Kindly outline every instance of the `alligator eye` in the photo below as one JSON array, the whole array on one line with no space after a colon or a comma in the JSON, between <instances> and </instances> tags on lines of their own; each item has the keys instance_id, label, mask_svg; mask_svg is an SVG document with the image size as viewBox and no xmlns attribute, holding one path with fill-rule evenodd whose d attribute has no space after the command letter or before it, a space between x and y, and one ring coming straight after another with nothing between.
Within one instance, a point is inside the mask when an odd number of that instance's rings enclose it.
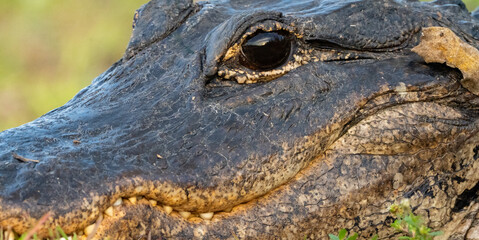
<instances>
[{"instance_id":1,"label":"alligator eye","mask_svg":"<svg viewBox=\"0 0 479 240\"><path fill-rule=\"evenodd\" d=\"M291 34L285 31L267 32L260 31L246 40L241 47L240 64L253 70L259 70L261 71L270 70L282 65L288 60L292 47Z\"/></svg>"}]
</instances>

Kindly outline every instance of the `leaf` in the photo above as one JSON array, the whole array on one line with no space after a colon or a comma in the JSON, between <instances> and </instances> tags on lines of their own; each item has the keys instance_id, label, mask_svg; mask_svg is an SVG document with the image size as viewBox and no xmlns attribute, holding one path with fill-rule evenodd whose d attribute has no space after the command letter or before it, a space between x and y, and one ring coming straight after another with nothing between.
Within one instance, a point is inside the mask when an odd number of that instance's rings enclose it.
<instances>
[{"instance_id":1,"label":"leaf","mask_svg":"<svg viewBox=\"0 0 479 240\"><path fill-rule=\"evenodd\" d=\"M404 221L409 225L415 227L417 226L417 219L413 217L415 216L412 214L407 215L409 216L404 217Z\"/></svg>"},{"instance_id":2,"label":"leaf","mask_svg":"<svg viewBox=\"0 0 479 240\"><path fill-rule=\"evenodd\" d=\"M404 239L410 240L414 239L408 236L402 236L397 239Z\"/></svg>"},{"instance_id":3,"label":"leaf","mask_svg":"<svg viewBox=\"0 0 479 240\"><path fill-rule=\"evenodd\" d=\"M347 240L356 240L358 238L358 234L356 233L353 234L353 235L347 238Z\"/></svg>"},{"instance_id":4,"label":"leaf","mask_svg":"<svg viewBox=\"0 0 479 240\"><path fill-rule=\"evenodd\" d=\"M54 238L54 234L52 229L49 228L48 230L49 234L50 237L53 238Z\"/></svg>"},{"instance_id":5,"label":"leaf","mask_svg":"<svg viewBox=\"0 0 479 240\"><path fill-rule=\"evenodd\" d=\"M340 230L338 236L340 240L341 238L341 240L345 238L347 234L347 230L343 228L343 229Z\"/></svg>"},{"instance_id":6,"label":"leaf","mask_svg":"<svg viewBox=\"0 0 479 240\"><path fill-rule=\"evenodd\" d=\"M61 228L62 227L57 226L56 229L60 234L63 238L67 239L68 237L65 233Z\"/></svg>"},{"instance_id":7,"label":"leaf","mask_svg":"<svg viewBox=\"0 0 479 240\"><path fill-rule=\"evenodd\" d=\"M332 234L327 235L329 236L330 240L340 240L339 237Z\"/></svg>"},{"instance_id":8,"label":"leaf","mask_svg":"<svg viewBox=\"0 0 479 240\"><path fill-rule=\"evenodd\" d=\"M402 230L401 223L403 222L399 219L396 219L390 226L395 229L398 230Z\"/></svg>"},{"instance_id":9,"label":"leaf","mask_svg":"<svg viewBox=\"0 0 479 240\"><path fill-rule=\"evenodd\" d=\"M370 240L377 240L378 239L378 235L374 235Z\"/></svg>"},{"instance_id":10,"label":"leaf","mask_svg":"<svg viewBox=\"0 0 479 240\"><path fill-rule=\"evenodd\" d=\"M441 231L437 231L435 232L431 232L427 235L432 236L438 236L443 234L443 232Z\"/></svg>"}]
</instances>

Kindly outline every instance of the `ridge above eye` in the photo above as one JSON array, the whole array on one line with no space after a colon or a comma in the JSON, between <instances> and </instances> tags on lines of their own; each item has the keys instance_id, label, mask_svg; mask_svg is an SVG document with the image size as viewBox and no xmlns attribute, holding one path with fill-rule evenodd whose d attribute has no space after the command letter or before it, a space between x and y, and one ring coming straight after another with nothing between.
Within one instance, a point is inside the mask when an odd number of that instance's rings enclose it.
<instances>
[{"instance_id":1,"label":"ridge above eye","mask_svg":"<svg viewBox=\"0 0 479 240\"><path fill-rule=\"evenodd\" d=\"M261 71L273 69L284 64L287 60L291 52L292 46L292 41L289 32L283 30L279 31L267 32L260 30L245 41L241 47L240 64L253 70L261 70Z\"/></svg>"}]
</instances>

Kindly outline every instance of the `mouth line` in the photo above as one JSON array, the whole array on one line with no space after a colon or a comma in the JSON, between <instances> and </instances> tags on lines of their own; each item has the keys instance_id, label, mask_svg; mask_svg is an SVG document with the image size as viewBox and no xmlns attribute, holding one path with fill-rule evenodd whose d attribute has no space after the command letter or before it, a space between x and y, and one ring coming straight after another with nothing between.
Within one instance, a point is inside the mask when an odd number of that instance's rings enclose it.
<instances>
[{"instance_id":1,"label":"mouth line","mask_svg":"<svg viewBox=\"0 0 479 240\"><path fill-rule=\"evenodd\" d=\"M151 211L153 210L156 215L161 215L173 222L185 222L192 225L207 225L210 223L219 222L244 210L248 211L248 203L257 202L269 195L277 191L287 184L283 184L278 187L267 192L263 195L248 201L236 205L224 210L212 212L192 212L179 210L174 207L163 204L156 200L143 195L126 196L117 198L115 201L99 213L97 218L91 223L84 227L78 227L69 233L67 234L72 237L75 235L89 239L95 236L96 232L99 228L104 227L110 222L114 222L121 219L126 211L135 207L146 208Z\"/></svg>"}]
</instances>

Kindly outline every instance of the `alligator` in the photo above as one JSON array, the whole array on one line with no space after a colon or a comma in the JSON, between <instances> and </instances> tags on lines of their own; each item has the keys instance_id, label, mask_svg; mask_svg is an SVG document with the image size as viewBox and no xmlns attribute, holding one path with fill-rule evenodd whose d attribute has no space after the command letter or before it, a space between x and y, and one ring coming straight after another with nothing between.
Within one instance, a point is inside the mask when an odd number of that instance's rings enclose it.
<instances>
[{"instance_id":1,"label":"alligator","mask_svg":"<svg viewBox=\"0 0 479 240\"><path fill-rule=\"evenodd\" d=\"M232 1L152 0L137 11L134 18L132 37L123 57L64 105L27 124L0 133L0 228L19 234L26 232L42 218L43 224L36 231L39 237L48 237L49 230L59 226L68 234L74 233L96 239L271 239L323 239L342 228L357 232L364 238L378 234L381 240L398 236L388 226L395 218L388 213L388 206L407 198L415 213L422 216L431 229L443 231L442 239L479 239L479 97L462 84L463 75L458 69L439 63L428 63L411 49L420 43L423 28L435 26L448 28L471 47L479 48L479 12L469 13L461 1L443 0L424 2L409 0L358 0Z\"/></svg>"}]
</instances>

